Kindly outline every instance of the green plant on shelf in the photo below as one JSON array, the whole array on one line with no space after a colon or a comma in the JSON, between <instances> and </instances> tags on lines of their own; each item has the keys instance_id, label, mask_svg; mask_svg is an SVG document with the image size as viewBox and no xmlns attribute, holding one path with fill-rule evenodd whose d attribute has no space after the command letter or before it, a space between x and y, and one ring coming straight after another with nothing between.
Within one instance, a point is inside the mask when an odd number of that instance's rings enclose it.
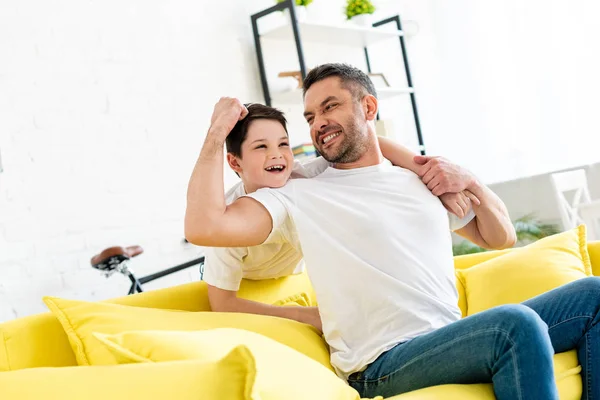
<instances>
[{"instance_id":1,"label":"green plant on shelf","mask_svg":"<svg viewBox=\"0 0 600 400\"><path fill-rule=\"evenodd\" d=\"M306 7L314 1L312 0L295 0L295 4L298 6L302 6ZM278 4L283 2L287 0L277 0L277 2Z\"/></svg>"},{"instance_id":2,"label":"green plant on shelf","mask_svg":"<svg viewBox=\"0 0 600 400\"><path fill-rule=\"evenodd\" d=\"M523 246L543 238L560 232L560 228L554 224L543 223L537 219L534 213L523 216L513 222L517 236L517 243L515 247ZM468 241L463 241L453 246L453 256L478 253L488 251Z\"/></svg>"},{"instance_id":3,"label":"green plant on shelf","mask_svg":"<svg viewBox=\"0 0 600 400\"><path fill-rule=\"evenodd\" d=\"M348 20L358 15L367 14L374 14L375 8L372 2L368 0L348 0L345 11L346 16Z\"/></svg>"}]
</instances>

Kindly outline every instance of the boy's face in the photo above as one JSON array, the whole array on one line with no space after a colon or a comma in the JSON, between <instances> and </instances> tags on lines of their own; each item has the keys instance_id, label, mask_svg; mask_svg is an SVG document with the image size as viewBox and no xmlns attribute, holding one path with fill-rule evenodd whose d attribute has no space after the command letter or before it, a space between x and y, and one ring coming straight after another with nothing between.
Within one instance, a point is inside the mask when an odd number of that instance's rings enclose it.
<instances>
[{"instance_id":1,"label":"boy's face","mask_svg":"<svg viewBox=\"0 0 600 400\"><path fill-rule=\"evenodd\" d=\"M266 119L258 119L250 123L246 138L241 147L242 158L228 154L228 161L231 168L239 174L248 193L252 192L264 187L276 188L284 186L288 180L292 171L294 159L286 131L278 121Z\"/></svg>"}]
</instances>

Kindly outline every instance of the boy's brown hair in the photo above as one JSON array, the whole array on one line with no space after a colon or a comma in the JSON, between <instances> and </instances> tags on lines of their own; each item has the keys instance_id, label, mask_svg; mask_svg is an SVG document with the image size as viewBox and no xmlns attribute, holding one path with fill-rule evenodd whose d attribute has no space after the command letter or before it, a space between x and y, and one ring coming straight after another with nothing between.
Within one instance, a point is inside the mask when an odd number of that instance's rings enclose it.
<instances>
[{"instance_id":1,"label":"boy's brown hair","mask_svg":"<svg viewBox=\"0 0 600 400\"><path fill-rule=\"evenodd\" d=\"M287 134L287 122L283 112L275 108L263 105L261 104L251 103L245 105L248 111L248 113L246 117L240 121L238 121L226 139L226 148L228 153L231 153L236 156L242 158L241 147L246 138L249 127L253 120L262 119L268 119L280 122Z\"/></svg>"}]
</instances>

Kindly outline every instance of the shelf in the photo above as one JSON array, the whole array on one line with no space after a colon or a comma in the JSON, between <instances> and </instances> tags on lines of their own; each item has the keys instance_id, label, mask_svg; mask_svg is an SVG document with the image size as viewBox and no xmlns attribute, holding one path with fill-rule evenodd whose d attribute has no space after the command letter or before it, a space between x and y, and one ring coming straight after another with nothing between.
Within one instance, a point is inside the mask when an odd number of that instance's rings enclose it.
<instances>
[{"instance_id":1,"label":"shelf","mask_svg":"<svg viewBox=\"0 0 600 400\"><path fill-rule=\"evenodd\" d=\"M360 27L351 23L336 25L330 25L318 23L299 22L300 36L302 41L324 43L336 45L365 47L379 41L391 38L398 37L404 35L403 31L368 27ZM261 33L261 37L269 39L286 40L294 40L293 33L290 23L286 23Z\"/></svg>"},{"instance_id":2,"label":"shelf","mask_svg":"<svg viewBox=\"0 0 600 400\"><path fill-rule=\"evenodd\" d=\"M277 107L277 104L302 104L302 90L300 89L293 90L284 92L277 92L271 94L272 100L273 105ZM377 88L378 99L380 100L397 96L402 95L409 94L414 92L414 88Z\"/></svg>"}]
</instances>

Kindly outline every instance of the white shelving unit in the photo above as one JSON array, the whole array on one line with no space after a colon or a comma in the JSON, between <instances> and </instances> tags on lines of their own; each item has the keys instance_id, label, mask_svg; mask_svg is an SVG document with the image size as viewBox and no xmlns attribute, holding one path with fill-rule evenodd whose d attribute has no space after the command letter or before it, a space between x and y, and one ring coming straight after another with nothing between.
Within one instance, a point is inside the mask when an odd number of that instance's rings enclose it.
<instances>
[{"instance_id":1,"label":"white shelving unit","mask_svg":"<svg viewBox=\"0 0 600 400\"><path fill-rule=\"evenodd\" d=\"M421 154L425 154L425 147L423 142L417 108L404 39L405 33L398 15L374 23L372 27L363 27L349 23L341 25L299 21L295 18L296 10L295 1L291 0L284 1L251 16L254 37L261 81L266 105L270 106L280 104L302 104L302 90L298 89L284 92L271 92L267 81L265 63L262 51L261 40L281 40L291 42L295 45L302 77L306 76L307 72L304 58L303 43L325 43L331 45L335 45L362 48L365 56L368 72L371 72L368 47L380 41L398 37L403 57L404 70L408 87L389 87L377 88L379 101L392 97L406 95L410 97ZM262 18L286 10L289 14L289 18L281 18L282 23L259 29L258 21Z\"/></svg>"},{"instance_id":2,"label":"white shelving unit","mask_svg":"<svg viewBox=\"0 0 600 400\"><path fill-rule=\"evenodd\" d=\"M291 91L281 92L273 92L271 95L271 99L273 103L289 105L290 104L301 104L303 100L302 97L302 89L296 89ZM409 94L414 92L414 89L410 88L394 88L391 87L387 88L377 88L378 99L383 100L397 96Z\"/></svg>"},{"instance_id":3,"label":"white shelving unit","mask_svg":"<svg viewBox=\"0 0 600 400\"><path fill-rule=\"evenodd\" d=\"M405 32L398 30L387 30L375 28L356 26L349 23L342 25L329 25L318 23L298 22L301 37L303 42L320 43L326 43L334 45L365 47L383 40L403 36ZM261 38L279 40L294 40L293 29L287 24L268 29L260 34Z\"/></svg>"}]
</instances>

